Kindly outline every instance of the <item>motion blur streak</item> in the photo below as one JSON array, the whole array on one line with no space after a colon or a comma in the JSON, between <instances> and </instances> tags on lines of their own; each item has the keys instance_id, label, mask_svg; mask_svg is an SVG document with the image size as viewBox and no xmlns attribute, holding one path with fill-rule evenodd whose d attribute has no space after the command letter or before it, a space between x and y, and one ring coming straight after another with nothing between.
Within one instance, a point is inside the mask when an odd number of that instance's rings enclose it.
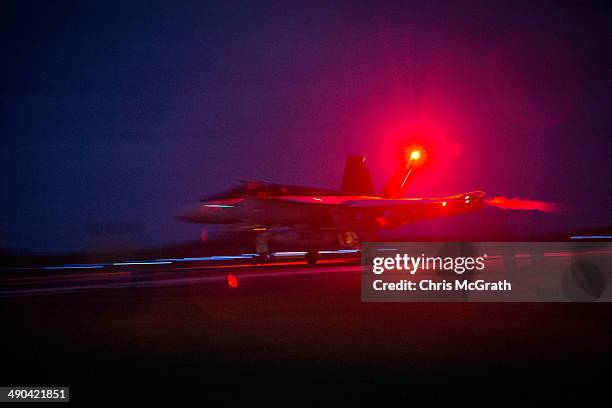
<instances>
[{"instance_id":1,"label":"motion blur streak","mask_svg":"<svg viewBox=\"0 0 612 408\"><path fill-rule=\"evenodd\" d=\"M502 196L499 196L486 200L487 204L501 209L524 210L535 210L547 213L557 213L561 212L561 207L557 204L543 201L527 200L516 198L507 198Z\"/></svg>"}]
</instances>

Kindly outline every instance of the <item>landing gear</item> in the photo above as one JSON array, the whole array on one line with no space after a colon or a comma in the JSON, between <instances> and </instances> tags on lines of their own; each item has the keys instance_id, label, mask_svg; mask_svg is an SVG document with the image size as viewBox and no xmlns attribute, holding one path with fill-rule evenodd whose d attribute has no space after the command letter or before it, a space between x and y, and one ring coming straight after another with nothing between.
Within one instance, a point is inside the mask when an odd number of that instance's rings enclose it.
<instances>
[{"instance_id":1,"label":"landing gear","mask_svg":"<svg viewBox=\"0 0 612 408\"><path fill-rule=\"evenodd\" d=\"M253 264L257 265L261 265L266 263L272 260L272 256L269 250L269 241L270 237L268 232L267 231L256 234L255 240L256 248L257 255L252 258Z\"/></svg>"},{"instance_id":2,"label":"landing gear","mask_svg":"<svg viewBox=\"0 0 612 408\"><path fill-rule=\"evenodd\" d=\"M307 261L308 265L315 265L319 258L319 252L316 250L309 250L305 255L306 263Z\"/></svg>"},{"instance_id":3,"label":"landing gear","mask_svg":"<svg viewBox=\"0 0 612 408\"><path fill-rule=\"evenodd\" d=\"M269 253L261 253L263 254L258 254L253 257L252 261L254 265L262 265L271 261L273 256Z\"/></svg>"}]
</instances>

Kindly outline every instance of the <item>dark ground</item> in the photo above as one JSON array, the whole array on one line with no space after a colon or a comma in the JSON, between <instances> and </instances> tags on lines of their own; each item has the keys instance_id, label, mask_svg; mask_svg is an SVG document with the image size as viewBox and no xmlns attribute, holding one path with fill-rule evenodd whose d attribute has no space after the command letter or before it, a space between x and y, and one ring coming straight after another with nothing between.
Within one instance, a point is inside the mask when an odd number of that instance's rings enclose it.
<instances>
[{"instance_id":1,"label":"dark ground","mask_svg":"<svg viewBox=\"0 0 612 408\"><path fill-rule=\"evenodd\" d=\"M358 274L290 274L285 278L242 279L238 288L228 288L224 281L157 288L134 288L9 298L3 298L3 338L2 385L69 385L73 402L180 399L188 397L217 405L262 403L289 406L333 401L360 405L368 401L402 401L450 399L456 403L483 400L496 404L512 399L574 400L579 402L606 394L609 383L612 306L608 304L396 303L361 303ZM203 273L227 273L223 270L189 271L190 277ZM294 273L308 267L293 265L283 268ZM279 267L259 266L259 272Z\"/></svg>"}]
</instances>

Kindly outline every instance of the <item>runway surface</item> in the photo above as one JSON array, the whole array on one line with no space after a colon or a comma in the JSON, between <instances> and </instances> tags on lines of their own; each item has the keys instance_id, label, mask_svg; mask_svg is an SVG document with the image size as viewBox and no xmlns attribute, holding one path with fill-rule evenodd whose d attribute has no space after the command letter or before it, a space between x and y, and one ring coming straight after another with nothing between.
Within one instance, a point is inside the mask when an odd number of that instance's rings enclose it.
<instances>
[{"instance_id":1,"label":"runway surface","mask_svg":"<svg viewBox=\"0 0 612 408\"><path fill-rule=\"evenodd\" d=\"M362 403L369 399L401 398L407 402L454 390L488 389L482 395L500 388L519 387L523 391L542 391L554 399L599 383L594 369L609 368L612 310L608 304L394 303L361 303L360 294L359 264L354 254L342 259L324 259L314 268L295 258L287 257L269 265L253 266L246 260L191 261L151 264L106 265L102 268L88 268L11 270L5 273L2 286L4 333L3 384L70 384L73 401L88 401L102 387L109 392L100 393L98 400L179 398L187 395L220 405L239 401L297 405L315 400ZM542 377L557 385L554 390L543 387Z\"/></svg>"},{"instance_id":2,"label":"runway surface","mask_svg":"<svg viewBox=\"0 0 612 408\"><path fill-rule=\"evenodd\" d=\"M254 280L281 278L286 280L301 276L312 275L349 274L358 275L360 271L360 260L357 251L326 252L315 267L307 265L301 252L277 253L272 261L261 265L254 264L251 254L235 256L219 256L196 258L126 261L91 264L19 267L5 268L2 272L2 288L0 298L68 293L91 292L109 290L143 288L156 288L187 285L207 285L215 288L247 285ZM231 286L227 281L231 275Z\"/></svg>"}]
</instances>

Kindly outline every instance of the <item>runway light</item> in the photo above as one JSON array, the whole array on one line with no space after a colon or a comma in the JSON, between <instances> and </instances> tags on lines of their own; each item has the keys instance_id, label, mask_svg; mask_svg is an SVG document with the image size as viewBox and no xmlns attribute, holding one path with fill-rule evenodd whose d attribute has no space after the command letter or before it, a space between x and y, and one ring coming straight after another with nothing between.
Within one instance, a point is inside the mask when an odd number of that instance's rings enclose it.
<instances>
[{"instance_id":1,"label":"runway light","mask_svg":"<svg viewBox=\"0 0 612 408\"><path fill-rule=\"evenodd\" d=\"M447 202L445 201L442 202L442 207L445 207L447 204Z\"/></svg>"},{"instance_id":2,"label":"runway light","mask_svg":"<svg viewBox=\"0 0 612 408\"><path fill-rule=\"evenodd\" d=\"M524 210L531 211L535 210L547 213L558 213L563 211L563 208L558 204L550 202L532 200L528 200L517 198L508 198L500 196L486 200L487 204L501 209L518 210Z\"/></svg>"},{"instance_id":3,"label":"runway light","mask_svg":"<svg viewBox=\"0 0 612 408\"><path fill-rule=\"evenodd\" d=\"M415 161L420 159L421 157L421 152L419 150L415 150L411 152L410 156L410 160L411 160Z\"/></svg>"},{"instance_id":4,"label":"runway light","mask_svg":"<svg viewBox=\"0 0 612 408\"><path fill-rule=\"evenodd\" d=\"M238 280L235 275L231 274L228 274L227 277L227 283L230 288L237 288L238 286Z\"/></svg>"}]
</instances>

